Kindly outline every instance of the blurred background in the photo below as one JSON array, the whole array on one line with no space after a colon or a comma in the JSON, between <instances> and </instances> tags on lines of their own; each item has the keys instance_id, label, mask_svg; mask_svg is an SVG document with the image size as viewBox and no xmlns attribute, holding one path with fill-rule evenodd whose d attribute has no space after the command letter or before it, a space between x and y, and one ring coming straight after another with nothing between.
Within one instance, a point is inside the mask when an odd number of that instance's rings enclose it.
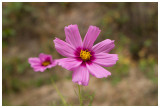
<instances>
[{"instance_id":1,"label":"blurred background","mask_svg":"<svg viewBox=\"0 0 160 108\"><path fill-rule=\"evenodd\" d=\"M56 37L65 40L64 27L71 24L77 24L79 28L82 37L84 38L86 32L89 26L93 25L97 26L101 29L101 33L95 43L97 43L105 39L115 40L115 48L109 53L115 53L119 55L119 60L115 66L106 68L108 70L113 74L107 78L99 79L92 76L90 78L89 86L83 87L83 96L86 97L85 105L91 104L96 106L101 105L152 105L158 105L158 3L69 3L65 2L57 3L17 3L19 2L11 3L2 2L2 52L2 87L3 100L2 102L4 106L15 105L35 105L39 106L44 105L63 105L52 84L50 79L52 78L55 82L60 91L70 105L79 105L78 98L73 90L77 90L77 86L71 81L72 77L72 72L66 70L58 66L44 72L34 72L28 63L28 57L37 57L41 53L51 54L55 60L55 58L63 58L54 48L53 40Z\"/></svg>"}]
</instances>

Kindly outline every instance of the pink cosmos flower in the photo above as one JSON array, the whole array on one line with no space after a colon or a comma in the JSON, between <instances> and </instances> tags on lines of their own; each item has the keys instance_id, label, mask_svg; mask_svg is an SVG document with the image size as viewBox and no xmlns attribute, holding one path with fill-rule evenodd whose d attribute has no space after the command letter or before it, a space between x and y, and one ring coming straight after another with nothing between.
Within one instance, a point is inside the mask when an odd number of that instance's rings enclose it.
<instances>
[{"instance_id":1,"label":"pink cosmos flower","mask_svg":"<svg viewBox=\"0 0 160 108\"><path fill-rule=\"evenodd\" d=\"M52 68L52 67L56 66L56 61L54 60L52 60L52 56L50 55L45 54L41 53L40 55L39 53L39 57L32 57L28 59L28 61L33 69L34 69L35 72L40 71L42 72L48 68Z\"/></svg>"},{"instance_id":2,"label":"pink cosmos flower","mask_svg":"<svg viewBox=\"0 0 160 108\"><path fill-rule=\"evenodd\" d=\"M118 57L118 55L116 54L108 54L108 52L114 48L114 40L107 39L93 46L93 45L101 30L98 27L94 26L90 26L87 32L83 41L83 43L77 25L70 25L67 27L65 27L66 42L57 38L54 40L52 41L55 43L55 47L56 49L59 53L68 58L65 58L57 60L58 64L68 70L73 71L72 77L72 81L81 85L87 86L89 82L89 74L90 74L98 78L102 78L111 75L111 73L102 67L100 66L109 67L110 67L117 63Z\"/></svg>"}]
</instances>

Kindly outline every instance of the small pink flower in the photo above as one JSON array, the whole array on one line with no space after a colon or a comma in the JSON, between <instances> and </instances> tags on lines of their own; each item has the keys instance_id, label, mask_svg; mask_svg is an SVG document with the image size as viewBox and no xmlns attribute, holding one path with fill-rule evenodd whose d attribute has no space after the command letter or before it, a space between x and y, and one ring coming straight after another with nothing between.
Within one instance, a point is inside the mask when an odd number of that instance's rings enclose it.
<instances>
[{"instance_id":1,"label":"small pink flower","mask_svg":"<svg viewBox=\"0 0 160 108\"><path fill-rule=\"evenodd\" d=\"M29 62L31 66L34 70L34 71L38 72L36 71L41 71L42 72L48 68L52 68L52 67L56 66L56 61L54 60L52 60L52 56L50 55L45 54L41 53L40 55L39 53L39 57L32 57L28 59L28 63Z\"/></svg>"},{"instance_id":2,"label":"small pink flower","mask_svg":"<svg viewBox=\"0 0 160 108\"><path fill-rule=\"evenodd\" d=\"M77 25L70 25L67 27L65 27L66 42L61 40L57 38L54 41L56 50L62 55L68 58L65 58L57 60L58 64L63 67L69 70L73 71L72 77L72 81L81 85L87 86L89 82L89 74L90 74L98 78L102 78L111 75L111 73L102 67L100 66L109 67L110 67L117 63L118 57L118 55L116 54L108 54L110 50L112 50L114 47L114 40L107 39L93 46L94 43L100 32L99 28L95 26L90 26L83 41L83 43Z\"/></svg>"}]
</instances>

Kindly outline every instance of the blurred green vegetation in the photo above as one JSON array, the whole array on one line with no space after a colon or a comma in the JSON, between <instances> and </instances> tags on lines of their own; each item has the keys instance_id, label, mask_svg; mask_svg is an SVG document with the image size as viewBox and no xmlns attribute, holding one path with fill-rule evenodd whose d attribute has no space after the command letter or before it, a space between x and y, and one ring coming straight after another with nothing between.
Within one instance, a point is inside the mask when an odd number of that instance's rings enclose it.
<instances>
[{"instance_id":1,"label":"blurred green vegetation","mask_svg":"<svg viewBox=\"0 0 160 108\"><path fill-rule=\"evenodd\" d=\"M2 76L2 80L4 85L3 88L3 92L8 93L13 91L18 92L16 91L21 91L19 90L25 86L25 85L22 81L17 79L17 75L21 75L25 74L22 72L25 72L25 68L26 70L28 65L29 67L28 63L23 62L19 59L15 58L9 61L5 61L4 59L2 60L3 66L3 70L2 68L3 73Z\"/></svg>"},{"instance_id":2,"label":"blurred green vegetation","mask_svg":"<svg viewBox=\"0 0 160 108\"><path fill-rule=\"evenodd\" d=\"M95 94L96 93L91 93L91 91L87 91L83 92L85 91L81 92L84 94L82 99L83 99L84 102L88 101L86 102L88 102L88 106L92 106L93 101Z\"/></svg>"},{"instance_id":3,"label":"blurred green vegetation","mask_svg":"<svg viewBox=\"0 0 160 108\"><path fill-rule=\"evenodd\" d=\"M14 58L8 61L2 60L3 66L3 70L2 68L3 74L2 73L3 89L3 93L7 94L17 92L19 92L25 89L25 88L32 87L40 87L45 84L49 84L51 83L50 79L52 78L55 82L56 81L60 78L55 74L51 75L51 76L46 78L42 77L42 76L37 79L33 79L25 81L24 79L23 81L23 76L25 76L27 71L25 71L30 69L30 64L29 66L28 62L23 62L25 61L19 58L14 57Z\"/></svg>"},{"instance_id":4,"label":"blurred green vegetation","mask_svg":"<svg viewBox=\"0 0 160 108\"><path fill-rule=\"evenodd\" d=\"M157 45L158 47L157 40L157 35L153 36L153 32L158 32L157 18L158 18L157 14L157 10L150 8L151 10L147 9L143 14L135 10L141 9L141 7L136 8L135 4L133 3L105 3L104 5L108 6L113 10L110 10L104 14L104 15L99 22L98 26L104 30L101 33L102 36L106 36L111 39L116 40L115 43L116 48L111 51L111 53L117 53L119 57L117 64L113 66L115 67L107 67L106 69L110 70L112 72L112 76L110 76L107 80L107 81L111 81L113 85L117 85L123 78L128 77L130 69L135 62L137 62L138 66L144 75L155 83L158 83L157 70L155 69L157 65L157 61L158 55L157 57L158 50ZM149 4L146 4L140 3L136 5L145 6L149 6ZM133 15L138 15L134 18ZM107 37L102 37L103 40ZM103 79L104 81L107 79ZM139 18L139 20L136 19Z\"/></svg>"},{"instance_id":5,"label":"blurred green vegetation","mask_svg":"<svg viewBox=\"0 0 160 108\"><path fill-rule=\"evenodd\" d=\"M17 21L18 22L20 23L23 18L29 14L27 13L30 13L33 9L34 8L28 5L26 4L28 3L16 2L11 2L9 3L4 3L6 4L2 6L6 8L4 10L3 8L2 15L2 24L3 28L2 33L2 39L3 39L2 43L2 47L3 47L7 46L8 42L10 39L11 38L15 38L16 35L18 35L17 32L18 26L14 26L17 25Z\"/></svg>"},{"instance_id":6,"label":"blurred green vegetation","mask_svg":"<svg viewBox=\"0 0 160 108\"><path fill-rule=\"evenodd\" d=\"M155 65L156 64L157 64L155 59L151 56L146 59L144 59L142 58L139 62L139 67L146 77L153 81L154 83L158 84L158 78L156 72L157 71Z\"/></svg>"}]
</instances>

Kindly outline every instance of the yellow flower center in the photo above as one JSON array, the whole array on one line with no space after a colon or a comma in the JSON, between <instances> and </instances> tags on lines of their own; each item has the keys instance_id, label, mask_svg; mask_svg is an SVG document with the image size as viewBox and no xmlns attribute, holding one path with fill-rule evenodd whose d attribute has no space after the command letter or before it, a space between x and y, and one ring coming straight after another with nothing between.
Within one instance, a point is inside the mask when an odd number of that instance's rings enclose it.
<instances>
[{"instance_id":1,"label":"yellow flower center","mask_svg":"<svg viewBox=\"0 0 160 108\"><path fill-rule=\"evenodd\" d=\"M44 66L47 66L51 63L49 61L45 61L41 64Z\"/></svg>"},{"instance_id":2,"label":"yellow flower center","mask_svg":"<svg viewBox=\"0 0 160 108\"><path fill-rule=\"evenodd\" d=\"M90 57L93 56L89 53L92 51L85 50L81 50L80 55L81 59L84 61L90 60Z\"/></svg>"}]
</instances>

